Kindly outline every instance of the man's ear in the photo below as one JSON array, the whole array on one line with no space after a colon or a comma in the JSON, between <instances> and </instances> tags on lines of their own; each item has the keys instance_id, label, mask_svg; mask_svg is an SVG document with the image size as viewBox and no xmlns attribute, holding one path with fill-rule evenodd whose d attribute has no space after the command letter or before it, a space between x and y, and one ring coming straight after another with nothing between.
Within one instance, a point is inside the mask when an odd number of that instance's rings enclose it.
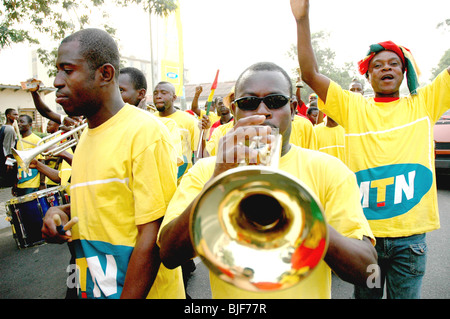
<instances>
[{"instance_id":1,"label":"man's ear","mask_svg":"<svg viewBox=\"0 0 450 319\"><path fill-rule=\"evenodd\" d=\"M297 101L292 101L292 100L291 98L290 105L291 117L291 121L293 121L295 117L296 113L296 111L298 103Z\"/></svg>"},{"instance_id":2,"label":"man's ear","mask_svg":"<svg viewBox=\"0 0 450 319\"><path fill-rule=\"evenodd\" d=\"M142 88L137 92L139 92L138 95L138 99L141 100L145 98L146 94L146 89Z\"/></svg>"},{"instance_id":3,"label":"man's ear","mask_svg":"<svg viewBox=\"0 0 450 319\"><path fill-rule=\"evenodd\" d=\"M116 71L113 65L109 63L105 63L96 70L99 72L100 78L102 83L107 84L113 81L114 80Z\"/></svg>"},{"instance_id":4,"label":"man's ear","mask_svg":"<svg viewBox=\"0 0 450 319\"><path fill-rule=\"evenodd\" d=\"M235 94L234 92L230 94L230 96L229 100L231 105L230 106L231 111L233 115L233 117L237 117L235 116L236 112L236 104L232 102L235 100Z\"/></svg>"},{"instance_id":5,"label":"man's ear","mask_svg":"<svg viewBox=\"0 0 450 319\"><path fill-rule=\"evenodd\" d=\"M292 98L290 102L291 116L291 121L293 121L295 117L298 104L298 102L296 101L292 101Z\"/></svg>"}]
</instances>

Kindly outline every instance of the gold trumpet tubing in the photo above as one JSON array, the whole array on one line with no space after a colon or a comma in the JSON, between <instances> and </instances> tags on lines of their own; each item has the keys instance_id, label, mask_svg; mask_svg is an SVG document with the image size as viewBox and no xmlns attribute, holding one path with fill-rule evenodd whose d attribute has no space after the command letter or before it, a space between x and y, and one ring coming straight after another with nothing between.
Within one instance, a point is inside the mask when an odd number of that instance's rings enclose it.
<instances>
[{"instance_id":1,"label":"gold trumpet tubing","mask_svg":"<svg viewBox=\"0 0 450 319\"><path fill-rule=\"evenodd\" d=\"M78 143L78 139L73 139L66 142L61 144L61 145L54 148L46 152L41 153L42 156L47 156L52 157L57 155L69 148L76 145Z\"/></svg>"},{"instance_id":2,"label":"gold trumpet tubing","mask_svg":"<svg viewBox=\"0 0 450 319\"><path fill-rule=\"evenodd\" d=\"M51 140L57 136L61 134L63 136L67 138L73 137L73 138L50 150L46 152L43 152L41 155L50 157L55 156L59 154L69 148L76 145L78 142L81 135L81 133L79 130L75 131L76 127L70 131L68 131L60 130L54 133L43 138L39 141L38 145L42 145L46 143L47 142L48 144L47 140ZM86 123L81 125L82 126L86 126L87 124Z\"/></svg>"},{"instance_id":3,"label":"gold trumpet tubing","mask_svg":"<svg viewBox=\"0 0 450 319\"><path fill-rule=\"evenodd\" d=\"M19 151L13 148L12 147L12 152L14 157L20 166L26 171L27 171L32 160L38 155L48 151L50 147L75 134L84 129L88 124L86 123L79 126L45 143L46 144L39 145L34 148L23 151ZM73 146L72 139L58 146L58 154L64 150L69 148ZM57 153L52 152L53 156ZM74 141L78 142L78 138Z\"/></svg>"},{"instance_id":4,"label":"gold trumpet tubing","mask_svg":"<svg viewBox=\"0 0 450 319\"><path fill-rule=\"evenodd\" d=\"M51 140L60 134L61 134L66 131L60 130L56 131L56 132L46 136L41 139L37 144L37 145L41 145L45 144L48 140Z\"/></svg>"}]
</instances>

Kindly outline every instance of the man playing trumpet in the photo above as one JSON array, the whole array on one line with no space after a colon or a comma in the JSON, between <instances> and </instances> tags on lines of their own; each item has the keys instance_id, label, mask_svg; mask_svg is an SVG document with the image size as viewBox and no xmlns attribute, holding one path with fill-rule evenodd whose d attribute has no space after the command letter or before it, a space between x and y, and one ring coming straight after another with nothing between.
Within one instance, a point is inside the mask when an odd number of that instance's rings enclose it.
<instances>
[{"instance_id":1,"label":"man playing trumpet","mask_svg":"<svg viewBox=\"0 0 450 319\"><path fill-rule=\"evenodd\" d=\"M258 131L263 136L269 134L273 128L277 128L282 136L281 157L279 161L279 169L291 174L306 184L317 196L324 209L328 225L329 243L326 255L309 277L293 288L261 294L239 289L222 281L214 274L210 273L211 287L213 298L331 298L331 269L343 279L364 286L369 275L367 271L369 265L376 264L376 253L373 246L373 236L361 208L359 192L354 175L341 161L318 152L300 148L289 143L291 124L295 114L295 106L290 100L292 85L289 77L283 69L272 63L258 63L247 68L237 80L232 110L235 120L235 126L220 140L217 155L199 160L184 177L169 205L159 235L162 261L167 268L174 268L196 255L190 237L189 226L194 200L211 179L230 169L238 166L243 160L254 162L257 154L242 143L233 143L241 136L253 131L252 126L263 125Z\"/></svg>"}]
</instances>

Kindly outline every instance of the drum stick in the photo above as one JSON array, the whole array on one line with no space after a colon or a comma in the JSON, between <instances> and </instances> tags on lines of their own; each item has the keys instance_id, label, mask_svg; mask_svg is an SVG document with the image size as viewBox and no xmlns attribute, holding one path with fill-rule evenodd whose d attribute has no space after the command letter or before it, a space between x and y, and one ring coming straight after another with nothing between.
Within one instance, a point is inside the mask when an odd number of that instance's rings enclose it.
<instances>
[{"instance_id":1,"label":"drum stick","mask_svg":"<svg viewBox=\"0 0 450 319\"><path fill-rule=\"evenodd\" d=\"M70 230L77 222L78 224L78 217L76 217L72 218L66 225L65 223L63 230L66 231Z\"/></svg>"},{"instance_id":2,"label":"drum stick","mask_svg":"<svg viewBox=\"0 0 450 319\"><path fill-rule=\"evenodd\" d=\"M56 225L57 230L59 234L63 235L67 232L66 231L71 229L73 225L74 225L78 222L78 218L76 217L75 217L69 221L66 225L62 226L60 216L57 214L56 213L53 217L53 219Z\"/></svg>"}]
</instances>

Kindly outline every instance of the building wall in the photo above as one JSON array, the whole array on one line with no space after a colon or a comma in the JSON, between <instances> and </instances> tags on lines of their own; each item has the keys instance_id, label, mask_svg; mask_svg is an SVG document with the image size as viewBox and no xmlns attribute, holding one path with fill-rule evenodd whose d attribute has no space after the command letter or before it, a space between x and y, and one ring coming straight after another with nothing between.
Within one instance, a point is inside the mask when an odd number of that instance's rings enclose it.
<instances>
[{"instance_id":1,"label":"building wall","mask_svg":"<svg viewBox=\"0 0 450 319\"><path fill-rule=\"evenodd\" d=\"M5 123L5 113L6 109L11 108L18 110L19 114L27 114L31 116L33 120L33 130L40 132L45 132L48 120L42 117L36 109L34 105L33 100L29 92L22 90L17 87L17 89L4 89L0 90L0 101L1 123ZM48 94L41 93L41 97L48 107L58 113L64 114L63 108L55 103L55 93L53 92Z\"/></svg>"}]
</instances>

